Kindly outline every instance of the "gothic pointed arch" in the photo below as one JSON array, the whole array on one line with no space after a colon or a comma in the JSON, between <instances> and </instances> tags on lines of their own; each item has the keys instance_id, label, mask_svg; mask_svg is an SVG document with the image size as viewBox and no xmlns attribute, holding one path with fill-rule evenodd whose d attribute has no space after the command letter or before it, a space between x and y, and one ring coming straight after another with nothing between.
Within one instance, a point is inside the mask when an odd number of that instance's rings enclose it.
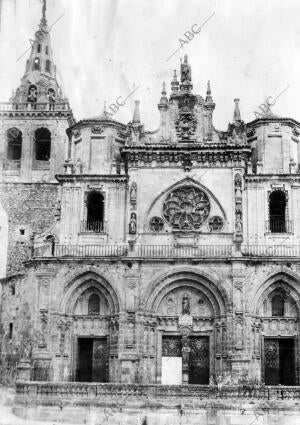
<instances>
[{"instance_id":1,"label":"gothic pointed arch","mask_svg":"<svg viewBox=\"0 0 300 425\"><path fill-rule=\"evenodd\" d=\"M299 285L300 279L297 274L289 270L281 270L283 271L278 271L266 277L263 282L261 282L257 290L254 295L249 301L247 308L247 310L256 315L260 315L263 310L263 303L269 298L271 303L274 296L280 296L284 298L289 298L293 302L296 307L298 316L300 312L299 308L300 296L300 287Z\"/></svg>"},{"instance_id":2,"label":"gothic pointed arch","mask_svg":"<svg viewBox=\"0 0 300 425\"><path fill-rule=\"evenodd\" d=\"M114 314L120 310L120 304L118 295L111 285L104 277L97 273L91 271L87 271L75 276L66 286L59 308L60 312L67 314L74 314L79 299L84 293L88 296L95 294L104 299L107 306L107 313Z\"/></svg>"},{"instance_id":3,"label":"gothic pointed arch","mask_svg":"<svg viewBox=\"0 0 300 425\"><path fill-rule=\"evenodd\" d=\"M155 232L163 230L165 222L166 231L168 226L172 229L182 229L183 227L189 230L197 230L205 223L209 229L214 230L219 230L223 229L226 223L227 219L225 211L221 204L211 190L202 184L190 177L186 177L160 192L152 201L145 215L145 220L144 225L145 229L149 228ZM153 227L152 223L155 223L159 221L163 223L158 227ZM218 223L217 229L215 224Z\"/></svg>"}]
</instances>

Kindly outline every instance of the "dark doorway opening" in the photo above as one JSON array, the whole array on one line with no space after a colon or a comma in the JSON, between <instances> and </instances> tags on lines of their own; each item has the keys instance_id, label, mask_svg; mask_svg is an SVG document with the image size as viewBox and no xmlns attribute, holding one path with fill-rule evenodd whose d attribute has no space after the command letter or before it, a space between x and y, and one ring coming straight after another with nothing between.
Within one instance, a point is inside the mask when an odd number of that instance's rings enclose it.
<instances>
[{"instance_id":1,"label":"dark doorway opening","mask_svg":"<svg viewBox=\"0 0 300 425\"><path fill-rule=\"evenodd\" d=\"M286 198L285 193L279 190L275 190L270 194L269 201L269 208L270 230L271 233L286 233Z\"/></svg>"},{"instance_id":2,"label":"dark doorway opening","mask_svg":"<svg viewBox=\"0 0 300 425\"><path fill-rule=\"evenodd\" d=\"M189 384L196 384L205 385L209 383L209 337L203 336L191 336L190 339L189 369Z\"/></svg>"},{"instance_id":3,"label":"dark doorway opening","mask_svg":"<svg viewBox=\"0 0 300 425\"><path fill-rule=\"evenodd\" d=\"M295 357L294 353L295 345L293 338L265 338L264 343L264 356L265 378L265 385L295 385Z\"/></svg>"},{"instance_id":4,"label":"dark doorway opening","mask_svg":"<svg viewBox=\"0 0 300 425\"><path fill-rule=\"evenodd\" d=\"M78 338L78 355L76 380L82 382L108 382L108 355L107 338L99 338L95 339L91 338Z\"/></svg>"}]
</instances>

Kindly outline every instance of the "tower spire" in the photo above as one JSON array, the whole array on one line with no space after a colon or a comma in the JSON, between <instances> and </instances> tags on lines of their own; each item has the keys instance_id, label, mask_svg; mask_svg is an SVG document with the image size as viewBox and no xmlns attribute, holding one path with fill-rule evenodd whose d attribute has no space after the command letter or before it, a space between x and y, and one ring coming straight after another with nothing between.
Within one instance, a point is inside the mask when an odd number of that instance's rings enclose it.
<instances>
[{"instance_id":1,"label":"tower spire","mask_svg":"<svg viewBox=\"0 0 300 425\"><path fill-rule=\"evenodd\" d=\"M39 27L40 31L48 32L47 22L46 15L46 9L47 7L46 0L43 0L42 15L42 16Z\"/></svg>"}]
</instances>

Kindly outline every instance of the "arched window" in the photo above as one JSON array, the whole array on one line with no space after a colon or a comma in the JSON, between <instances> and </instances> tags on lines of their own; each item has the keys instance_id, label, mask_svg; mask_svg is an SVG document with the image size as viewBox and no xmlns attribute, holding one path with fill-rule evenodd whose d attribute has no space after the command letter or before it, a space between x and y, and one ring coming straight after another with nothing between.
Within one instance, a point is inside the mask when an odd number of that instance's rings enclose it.
<instances>
[{"instance_id":1,"label":"arched window","mask_svg":"<svg viewBox=\"0 0 300 425\"><path fill-rule=\"evenodd\" d=\"M45 52L47 56L49 53L48 46L45 46Z\"/></svg>"},{"instance_id":2,"label":"arched window","mask_svg":"<svg viewBox=\"0 0 300 425\"><path fill-rule=\"evenodd\" d=\"M46 128L40 128L35 131L35 156L36 160L43 161L47 161L50 159L51 149L51 135L50 131Z\"/></svg>"},{"instance_id":3,"label":"arched window","mask_svg":"<svg viewBox=\"0 0 300 425\"><path fill-rule=\"evenodd\" d=\"M41 44L38 43L37 46L37 53L40 53L41 51Z\"/></svg>"},{"instance_id":4,"label":"arched window","mask_svg":"<svg viewBox=\"0 0 300 425\"><path fill-rule=\"evenodd\" d=\"M88 315L99 315L100 313L100 299L98 295L97 294L93 294L89 297L88 304Z\"/></svg>"},{"instance_id":5,"label":"arched window","mask_svg":"<svg viewBox=\"0 0 300 425\"><path fill-rule=\"evenodd\" d=\"M40 58L36 57L34 60L33 65L33 70L40 70Z\"/></svg>"},{"instance_id":6,"label":"arched window","mask_svg":"<svg viewBox=\"0 0 300 425\"><path fill-rule=\"evenodd\" d=\"M274 295L271 301L272 311L272 316L280 317L284 316L284 300L282 296L280 295Z\"/></svg>"},{"instance_id":7,"label":"arched window","mask_svg":"<svg viewBox=\"0 0 300 425\"><path fill-rule=\"evenodd\" d=\"M104 199L102 194L98 192L89 192L87 199L87 216L86 231L101 232L103 231L104 211Z\"/></svg>"},{"instance_id":8,"label":"arched window","mask_svg":"<svg viewBox=\"0 0 300 425\"><path fill-rule=\"evenodd\" d=\"M50 73L51 71L51 61L47 59L46 61L45 70L45 71Z\"/></svg>"},{"instance_id":9,"label":"arched window","mask_svg":"<svg viewBox=\"0 0 300 425\"><path fill-rule=\"evenodd\" d=\"M270 194L269 199L269 217L270 225L269 223L271 233L286 233L286 196L284 192L279 190L275 190Z\"/></svg>"},{"instance_id":10,"label":"arched window","mask_svg":"<svg viewBox=\"0 0 300 425\"><path fill-rule=\"evenodd\" d=\"M30 102L35 103L37 100L37 87L34 85L30 85L28 91L27 101Z\"/></svg>"},{"instance_id":11,"label":"arched window","mask_svg":"<svg viewBox=\"0 0 300 425\"><path fill-rule=\"evenodd\" d=\"M22 149L22 132L16 128L14 127L7 130L7 159L12 160L19 160L21 159Z\"/></svg>"}]
</instances>

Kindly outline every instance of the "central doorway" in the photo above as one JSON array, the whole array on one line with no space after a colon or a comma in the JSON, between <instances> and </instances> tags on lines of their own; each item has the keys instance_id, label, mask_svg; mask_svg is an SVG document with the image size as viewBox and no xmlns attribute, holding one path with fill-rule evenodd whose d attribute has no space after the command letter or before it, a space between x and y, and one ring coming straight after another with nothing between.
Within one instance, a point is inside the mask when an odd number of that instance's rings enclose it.
<instances>
[{"instance_id":1,"label":"central doorway","mask_svg":"<svg viewBox=\"0 0 300 425\"><path fill-rule=\"evenodd\" d=\"M264 359L265 385L295 385L295 343L293 338L264 338Z\"/></svg>"},{"instance_id":2,"label":"central doorway","mask_svg":"<svg viewBox=\"0 0 300 425\"><path fill-rule=\"evenodd\" d=\"M76 380L82 382L108 382L108 356L107 337L103 338L78 338L78 350L77 371L77 375Z\"/></svg>"},{"instance_id":3,"label":"central doorway","mask_svg":"<svg viewBox=\"0 0 300 425\"><path fill-rule=\"evenodd\" d=\"M181 385L183 382L183 368L188 366L188 384L208 385L209 381L209 336L190 336L189 340L188 359L183 362L182 343L182 336L163 336L162 343L162 384L169 385Z\"/></svg>"}]
</instances>

